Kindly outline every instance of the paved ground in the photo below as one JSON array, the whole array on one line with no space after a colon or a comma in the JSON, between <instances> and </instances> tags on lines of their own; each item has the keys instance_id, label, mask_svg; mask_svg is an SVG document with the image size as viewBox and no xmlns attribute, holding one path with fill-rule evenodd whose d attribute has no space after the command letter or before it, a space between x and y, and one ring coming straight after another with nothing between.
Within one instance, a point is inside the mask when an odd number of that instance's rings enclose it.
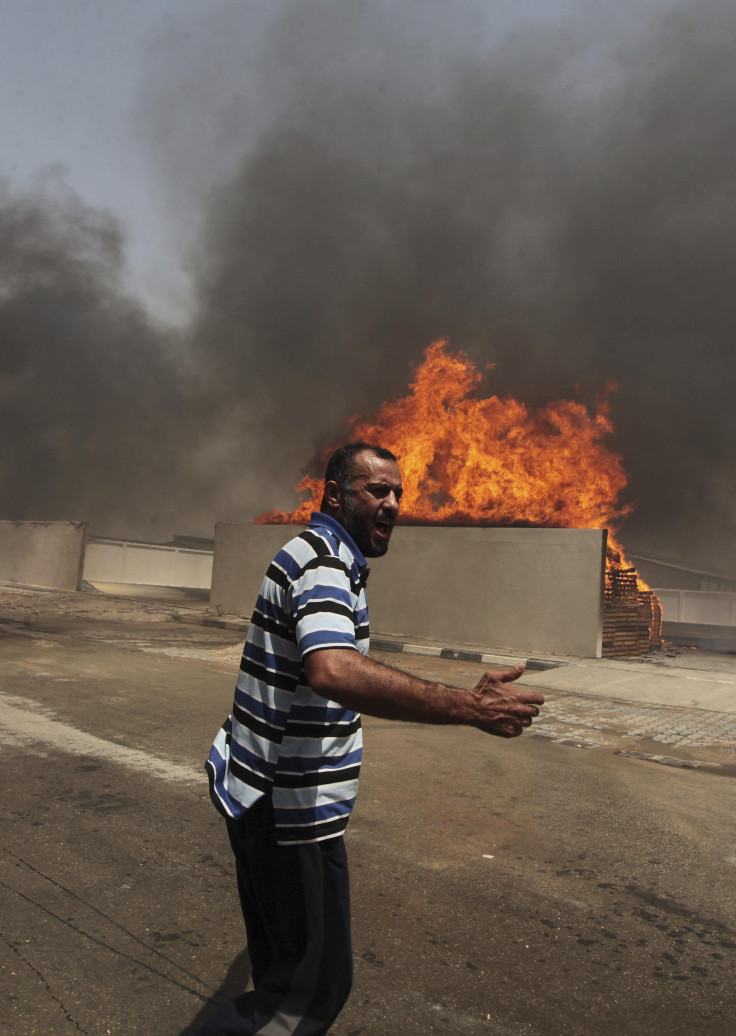
<instances>
[{"instance_id":1,"label":"paved ground","mask_svg":"<svg viewBox=\"0 0 736 1036\"><path fill-rule=\"evenodd\" d=\"M592 663L579 660L525 677L548 695L542 718L521 738L510 743L466 730L365 720L366 755L359 805L348 832L354 903L355 987L332 1036L417 1036L429 1033L485 1033L497 1036L696 1033L731 1036L736 1009L736 903L733 896L736 737L729 689L736 669L733 657L673 653L645 662ZM187 1036L217 1001L243 988L249 971L222 825L208 801L201 766L212 736L229 708L242 631L201 626L205 605L184 595L173 601L149 591L145 599L0 590L0 762L9 804L0 821L0 1031L15 1036ZM485 665L430 653L393 651L376 656L430 678L471 686Z\"/></svg>"},{"instance_id":2,"label":"paved ground","mask_svg":"<svg viewBox=\"0 0 736 1036\"><path fill-rule=\"evenodd\" d=\"M647 657L613 659L581 659L550 656L543 659L502 655L486 649L430 643L408 643L400 638L379 634L373 637L374 655L389 664L407 667L428 679L440 679L444 661L453 661L466 676L477 669L461 670L464 663L482 662L483 666L507 666L524 660L528 666L523 683L545 690L548 707L530 735L585 747L617 744L624 737L620 752L637 753L654 761L693 768L708 765L729 773L736 764L736 652L716 652L672 645ZM214 617L192 608L175 613L184 624L202 624L244 633L248 624L235 617ZM672 755L644 751L654 743L668 747Z\"/></svg>"}]
</instances>

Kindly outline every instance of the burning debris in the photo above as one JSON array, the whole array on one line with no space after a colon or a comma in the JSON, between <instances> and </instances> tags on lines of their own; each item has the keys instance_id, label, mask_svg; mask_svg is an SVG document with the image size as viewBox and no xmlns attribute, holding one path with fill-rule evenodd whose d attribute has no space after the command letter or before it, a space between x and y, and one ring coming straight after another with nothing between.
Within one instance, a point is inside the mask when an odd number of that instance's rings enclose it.
<instances>
[{"instance_id":1,"label":"burning debris","mask_svg":"<svg viewBox=\"0 0 736 1036\"><path fill-rule=\"evenodd\" d=\"M628 565L621 553L609 547L607 554L607 563L604 596L604 610L602 652L604 657L627 655L638 655L662 648L662 609L660 600L640 578L634 568Z\"/></svg>"},{"instance_id":2,"label":"burning debris","mask_svg":"<svg viewBox=\"0 0 736 1036\"><path fill-rule=\"evenodd\" d=\"M616 385L610 384L598 394L593 412L580 402L561 399L533 413L517 399L474 396L484 377L466 355L450 353L443 339L428 347L406 397L383 404L372 418L351 418L349 437L382 444L399 456L404 483L401 524L602 528L609 529L604 612L604 654L636 654L661 646L661 607L657 598L629 564L612 535L633 507L617 501L628 480L620 457L608 449L603 440L612 433L609 397ZM293 512L271 511L258 517L257 523L307 523L312 510L319 509L322 479L308 475L295 488L306 497Z\"/></svg>"}]
</instances>

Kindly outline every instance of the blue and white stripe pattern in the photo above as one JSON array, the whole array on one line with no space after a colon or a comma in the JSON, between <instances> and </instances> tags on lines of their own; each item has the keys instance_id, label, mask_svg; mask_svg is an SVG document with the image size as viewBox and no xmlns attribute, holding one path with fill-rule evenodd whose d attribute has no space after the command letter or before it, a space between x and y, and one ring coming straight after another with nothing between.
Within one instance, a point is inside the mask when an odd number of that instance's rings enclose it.
<instances>
[{"instance_id":1,"label":"blue and white stripe pattern","mask_svg":"<svg viewBox=\"0 0 736 1036\"><path fill-rule=\"evenodd\" d=\"M213 802L224 816L239 817L263 794L271 789L278 844L310 843L343 833L356 797L362 750L361 715L314 693L307 683L301 661L312 651L329 648L351 649L367 655L369 642L368 613L365 586L368 571L361 551L338 521L314 511L309 528L286 544L272 561L262 584L247 635L231 714L217 735L206 765Z\"/></svg>"}]
</instances>

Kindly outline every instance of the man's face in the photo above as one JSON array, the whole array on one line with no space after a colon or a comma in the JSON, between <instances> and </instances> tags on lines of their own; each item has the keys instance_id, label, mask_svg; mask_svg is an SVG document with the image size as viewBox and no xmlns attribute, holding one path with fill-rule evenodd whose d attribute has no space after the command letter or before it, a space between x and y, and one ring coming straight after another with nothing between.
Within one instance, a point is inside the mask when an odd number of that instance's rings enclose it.
<instances>
[{"instance_id":1,"label":"man's face","mask_svg":"<svg viewBox=\"0 0 736 1036\"><path fill-rule=\"evenodd\" d=\"M348 489L340 494L342 521L346 529L366 558L383 556L387 552L393 527L399 512L399 503L402 493L401 475L396 462L382 459L366 450L355 456L353 479Z\"/></svg>"}]
</instances>

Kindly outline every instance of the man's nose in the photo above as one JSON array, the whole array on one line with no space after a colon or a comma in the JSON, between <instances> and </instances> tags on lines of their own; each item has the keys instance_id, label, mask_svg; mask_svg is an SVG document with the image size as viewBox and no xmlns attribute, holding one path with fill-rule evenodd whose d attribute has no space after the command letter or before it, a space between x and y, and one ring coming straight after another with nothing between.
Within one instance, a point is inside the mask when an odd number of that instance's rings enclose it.
<instances>
[{"instance_id":1,"label":"man's nose","mask_svg":"<svg viewBox=\"0 0 736 1036\"><path fill-rule=\"evenodd\" d=\"M396 495L395 491L391 490L388 495L384 499L384 507L391 511L393 514L398 514L400 507L399 499Z\"/></svg>"}]
</instances>

